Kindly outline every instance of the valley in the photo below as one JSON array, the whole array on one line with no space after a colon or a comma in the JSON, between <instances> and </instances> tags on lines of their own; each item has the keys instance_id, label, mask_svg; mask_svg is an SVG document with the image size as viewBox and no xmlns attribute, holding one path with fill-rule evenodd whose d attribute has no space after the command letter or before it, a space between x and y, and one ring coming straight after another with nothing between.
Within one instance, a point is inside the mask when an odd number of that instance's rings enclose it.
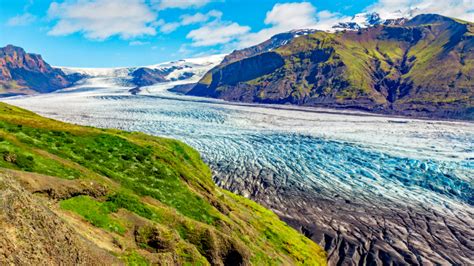
<instances>
[{"instance_id":1,"label":"valley","mask_svg":"<svg viewBox=\"0 0 474 266\"><path fill-rule=\"evenodd\" d=\"M144 132L149 134L179 139L197 149L213 171L213 179L221 187L255 200L277 213L282 219L326 249L330 263L379 263L390 261L394 263L422 264L435 262L465 264L472 257L473 189L474 164L473 159L474 127L472 123L413 119L375 115L360 112L311 109L281 105L272 106L230 103L214 99L187 96L167 91L186 81L173 81L142 88L140 95L130 95L129 88L111 82L116 79L110 76L108 81L92 79L77 87L50 94L4 99L8 103L28 109L48 117L77 124Z\"/></svg>"},{"instance_id":2,"label":"valley","mask_svg":"<svg viewBox=\"0 0 474 266\"><path fill-rule=\"evenodd\" d=\"M275 3L260 26L229 20L217 9L191 14L203 5L222 5L224 1L143 1L73 0L49 5L47 19L27 13L11 17L1 29L9 32L0 49L0 244L0 262L15 264L249 265L471 265L474 257L474 34L471 10L463 11L464 1L454 3L455 9L432 10L436 3L425 5L423 1L407 9L379 8L380 2L349 13L316 9L311 2ZM19 29L36 20L44 25L33 32L51 29L43 38ZM48 64L37 51L59 66ZM70 21L57 14L74 15ZM171 7L173 16L162 19ZM249 3L246 9L262 7Z\"/></svg>"}]
</instances>

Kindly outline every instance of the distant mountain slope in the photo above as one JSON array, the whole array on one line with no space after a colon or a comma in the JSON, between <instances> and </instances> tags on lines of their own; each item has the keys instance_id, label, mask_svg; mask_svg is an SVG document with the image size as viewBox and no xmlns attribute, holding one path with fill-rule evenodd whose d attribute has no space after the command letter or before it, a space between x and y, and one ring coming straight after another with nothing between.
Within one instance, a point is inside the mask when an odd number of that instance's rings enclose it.
<instances>
[{"instance_id":1,"label":"distant mountain slope","mask_svg":"<svg viewBox=\"0 0 474 266\"><path fill-rule=\"evenodd\" d=\"M251 201L219 188L213 183L210 170L195 150L178 141L135 133L78 126L44 118L23 109L0 103L0 225L0 262L8 264L34 265L41 264L83 264L116 265L120 261L132 265L326 265L326 254L319 246L278 219L274 213Z\"/></svg>"},{"instance_id":2,"label":"distant mountain slope","mask_svg":"<svg viewBox=\"0 0 474 266\"><path fill-rule=\"evenodd\" d=\"M39 93L46 93L69 87L77 84L81 84L87 79L92 82L86 85L91 86L97 85L102 86L106 85L119 86L132 86L141 87L163 82L178 81L188 80L195 83L210 69L221 62L225 55L214 55L205 57L186 59L147 66L137 67L95 68L53 67L44 61L40 55L27 53L22 48L11 45L0 48L0 97L4 96ZM100 80L99 84L95 84L93 79Z\"/></svg>"},{"instance_id":3,"label":"distant mountain slope","mask_svg":"<svg viewBox=\"0 0 474 266\"><path fill-rule=\"evenodd\" d=\"M146 66L132 67L102 68L87 68L59 67L64 72L72 75L74 74L83 76L85 78L107 78L111 83L119 85L124 85L142 87L164 82L189 80L189 82L197 82L207 71L221 62L225 55L212 55L204 57L185 59Z\"/></svg>"},{"instance_id":4,"label":"distant mountain slope","mask_svg":"<svg viewBox=\"0 0 474 266\"><path fill-rule=\"evenodd\" d=\"M291 39L284 45L271 49L264 49L268 42L229 54L222 63L208 72L188 94L213 97L234 101L270 103L288 103L302 105L360 109L382 113L449 118L474 119L474 24L433 14L417 15L408 21L400 20L395 23L389 23L356 30L331 33L319 31Z\"/></svg>"},{"instance_id":5,"label":"distant mountain slope","mask_svg":"<svg viewBox=\"0 0 474 266\"><path fill-rule=\"evenodd\" d=\"M71 85L81 77L74 75L67 75L59 69L52 67L42 59L41 55L26 53L22 48L9 45L0 49L0 94L25 94L50 92L67 87Z\"/></svg>"}]
</instances>

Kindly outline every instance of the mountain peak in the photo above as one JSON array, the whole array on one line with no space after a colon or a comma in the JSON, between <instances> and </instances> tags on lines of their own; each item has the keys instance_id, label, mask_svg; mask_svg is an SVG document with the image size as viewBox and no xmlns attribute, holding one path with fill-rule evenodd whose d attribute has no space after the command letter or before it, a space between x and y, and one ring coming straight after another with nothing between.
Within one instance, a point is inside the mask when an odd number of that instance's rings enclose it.
<instances>
[{"instance_id":1,"label":"mountain peak","mask_svg":"<svg viewBox=\"0 0 474 266\"><path fill-rule=\"evenodd\" d=\"M418 26L422 25L439 23L448 22L455 22L455 20L451 18L444 16L436 14L419 14L414 17L407 22L408 27L409 26Z\"/></svg>"},{"instance_id":2,"label":"mountain peak","mask_svg":"<svg viewBox=\"0 0 474 266\"><path fill-rule=\"evenodd\" d=\"M0 49L0 87L7 95L28 94L39 92L49 92L69 86L75 81L75 78L67 76L60 70L52 67L42 59L41 55L28 53L22 48L10 44Z\"/></svg>"},{"instance_id":3,"label":"mountain peak","mask_svg":"<svg viewBox=\"0 0 474 266\"><path fill-rule=\"evenodd\" d=\"M13 44L9 44L4 47L0 48L0 55L2 54L9 55L13 55L15 53L21 54L25 54L26 53L24 49L20 47L12 45Z\"/></svg>"},{"instance_id":4,"label":"mountain peak","mask_svg":"<svg viewBox=\"0 0 474 266\"><path fill-rule=\"evenodd\" d=\"M20 50L24 51L24 49L18 46L12 45L13 44L9 44L5 46L6 47L0 48L0 49L15 50Z\"/></svg>"},{"instance_id":5,"label":"mountain peak","mask_svg":"<svg viewBox=\"0 0 474 266\"><path fill-rule=\"evenodd\" d=\"M430 14L414 16L411 20L402 19L382 21L376 14L359 14L349 26L353 29L336 33L314 34L306 38L289 39L282 43L281 48L268 49L274 42L270 40L256 46L232 52L224 62L207 73L204 78L189 94L216 97L228 100L271 103L287 103L310 106L347 107L386 113L407 115L472 119L473 75L473 53L471 53L474 39L465 23L446 17ZM245 76L245 66L256 70ZM383 23L378 27L371 27L369 23ZM365 26L366 30L358 32L352 31Z\"/></svg>"},{"instance_id":6,"label":"mountain peak","mask_svg":"<svg viewBox=\"0 0 474 266\"><path fill-rule=\"evenodd\" d=\"M398 25L402 21L404 21L403 16L397 16L397 19L388 19L382 18L380 14L376 12L364 12L366 13L361 13L354 15L350 21L339 22L331 28L337 31L346 30L358 30L364 28L372 27L378 25Z\"/></svg>"}]
</instances>

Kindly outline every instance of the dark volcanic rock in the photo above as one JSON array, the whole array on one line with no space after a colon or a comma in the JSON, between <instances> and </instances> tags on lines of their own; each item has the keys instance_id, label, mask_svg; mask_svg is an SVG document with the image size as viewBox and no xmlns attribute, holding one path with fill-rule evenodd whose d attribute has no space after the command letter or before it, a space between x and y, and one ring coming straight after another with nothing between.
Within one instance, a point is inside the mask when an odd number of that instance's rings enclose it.
<instances>
[{"instance_id":1,"label":"dark volcanic rock","mask_svg":"<svg viewBox=\"0 0 474 266\"><path fill-rule=\"evenodd\" d=\"M138 68L137 70L133 71L131 75L133 76L132 83L138 86L146 86L166 81L166 75L170 73L171 72L152 69L146 68Z\"/></svg>"},{"instance_id":2,"label":"dark volcanic rock","mask_svg":"<svg viewBox=\"0 0 474 266\"><path fill-rule=\"evenodd\" d=\"M238 86L241 81L249 81L260 76L271 73L284 65L284 60L279 54L272 52L266 52L254 57L247 58L227 65L223 68L217 70L212 73L212 82L209 87L199 84L196 85L188 94L200 96L208 96L215 97L225 93L227 87ZM209 88L216 88L219 87L223 88L219 92ZM242 86L246 86L243 83Z\"/></svg>"},{"instance_id":3,"label":"dark volcanic rock","mask_svg":"<svg viewBox=\"0 0 474 266\"><path fill-rule=\"evenodd\" d=\"M167 76L171 73L176 70L180 70L189 67L187 66L175 66L167 68L159 69L161 68L155 69L145 67L141 67L137 69L131 73L132 78L131 83L139 87L143 86L147 86L163 82L180 80L189 79L195 74L191 72L184 72L179 76L175 78L168 78Z\"/></svg>"},{"instance_id":4,"label":"dark volcanic rock","mask_svg":"<svg viewBox=\"0 0 474 266\"><path fill-rule=\"evenodd\" d=\"M132 95L136 95L140 93L141 92L141 88L139 87L135 87L131 89L129 89L129 91Z\"/></svg>"},{"instance_id":5,"label":"dark volcanic rock","mask_svg":"<svg viewBox=\"0 0 474 266\"><path fill-rule=\"evenodd\" d=\"M409 204L387 202L367 201L363 198L357 199L343 199L344 195L317 195L312 191L296 188L292 189L281 185L281 179L275 180L269 180L266 176L256 174L251 178L247 178L245 183L234 177L219 175L215 177L217 183L228 190L246 195L276 212L283 220L320 245L328 252L328 265L464 265L468 265L474 256L474 219L461 214L441 212L428 206L413 206Z\"/></svg>"},{"instance_id":6,"label":"dark volcanic rock","mask_svg":"<svg viewBox=\"0 0 474 266\"><path fill-rule=\"evenodd\" d=\"M232 63L226 66L224 70L215 72L213 75L213 82L216 83L216 86L229 85L235 85L239 82L244 81L248 81L260 76L268 74L281 67L284 65L284 60L279 54L271 52L267 52L259 55L258 57L253 57L247 58L237 62Z\"/></svg>"},{"instance_id":7,"label":"dark volcanic rock","mask_svg":"<svg viewBox=\"0 0 474 266\"><path fill-rule=\"evenodd\" d=\"M191 89L193 89L196 84L194 83L191 83L187 84L183 84L177 85L170 89L168 90L177 93L184 94L188 93Z\"/></svg>"}]
</instances>

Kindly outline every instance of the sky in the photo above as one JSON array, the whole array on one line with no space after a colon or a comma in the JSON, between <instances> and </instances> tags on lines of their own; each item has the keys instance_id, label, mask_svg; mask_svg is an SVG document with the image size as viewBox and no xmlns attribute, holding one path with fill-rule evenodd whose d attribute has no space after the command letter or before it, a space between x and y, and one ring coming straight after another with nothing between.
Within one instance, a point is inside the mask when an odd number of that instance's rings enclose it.
<instances>
[{"instance_id":1,"label":"sky","mask_svg":"<svg viewBox=\"0 0 474 266\"><path fill-rule=\"evenodd\" d=\"M49 64L56 66L98 67L140 66L181 59L223 53L257 44L278 33L294 29L311 28L326 30L339 21L348 21L356 14L362 12L378 12L384 17L392 14L397 11L417 13L436 13L474 22L474 0L349 0L329 1L325 0L299 1L241 0L60 0L53 1L35 0L0 0L0 47L10 44L22 47L28 52L41 54Z\"/></svg>"}]
</instances>

